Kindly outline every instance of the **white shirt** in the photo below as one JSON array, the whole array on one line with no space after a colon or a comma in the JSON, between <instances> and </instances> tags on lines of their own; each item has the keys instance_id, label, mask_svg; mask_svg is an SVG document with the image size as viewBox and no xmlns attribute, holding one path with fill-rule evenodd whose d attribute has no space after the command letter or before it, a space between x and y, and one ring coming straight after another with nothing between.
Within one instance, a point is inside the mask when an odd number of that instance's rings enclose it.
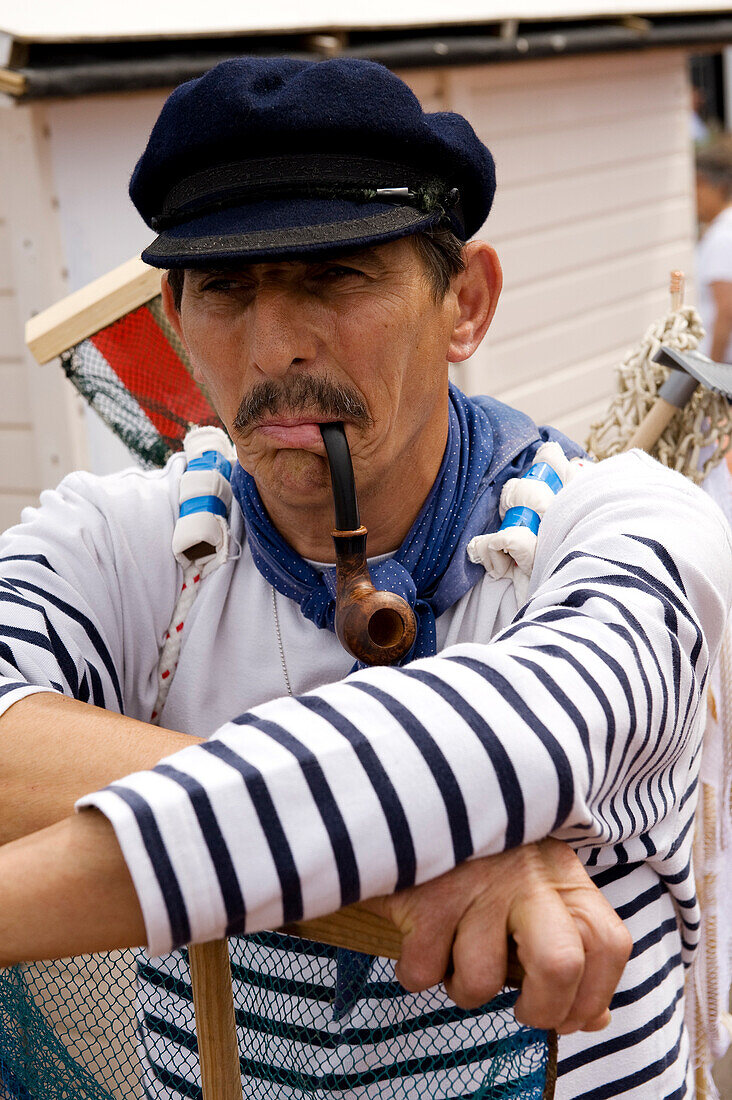
<instances>
[{"instance_id":1,"label":"white shirt","mask_svg":"<svg viewBox=\"0 0 732 1100\"><path fill-rule=\"evenodd\" d=\"M707 334L698 347L703 352L709 355L716 316L716 305L710 285L716 282L732 282L732 206L728 206L708 225L703 236L697 246L696 255L697 295L697 307ZM732 336L724 352L723 362L732 363Z\"/></svg>"},{"instance_id":2,"label":"white shirt","mask_svg":"<svg viewBox=\"0 0 732 1100\"><path fill-rule=\"evenodd\" d=\"M400 879L426 881L464 859L553 835L573 845L634 936L636 950L618 991L611 1029L598 1035L562 1039L558 1096L685 1096L687 1073L680 960L694 950L697 910L689 861L706 669L719 641L730 600L730 537L719 510L685 480L637 452L606 461L563 490L542 523L529 603L512 626L516 600L507 582L483 581L437 621L440 655L401 669L370 669L340 681L352 665L333 637L304 620L295 604L278 596L282 641L293 691L314 693L286 700L269 586L253 567L237 512L231 530L242 552L205 580L186 625L181 659L163 716L163 724L212 738L82 801L105 812L115 829L140 899L152 955L185 941L218 938L234 925L250 932L332 912L345 902L391 892ZM180 587L180 572L169 551L183 461L178 457L157 473L128 472L103 479L75 474L4 538L0 550L6 593L0 707L35 690L59 690L147 721L155 701L158 650ZM346 836L355 860L357 890L344 897ZM311 781L314 766L331 799L329 819ZM405 1002L419 1015L425 993ZM211 859L214 849L224 853L227 872ZM375 973L386 979L392 964L380 960ZM151 1078L150 1095L171 1096ZM451 1088L474 1087L461 1077Z\"/></svg>"}]
</instances>

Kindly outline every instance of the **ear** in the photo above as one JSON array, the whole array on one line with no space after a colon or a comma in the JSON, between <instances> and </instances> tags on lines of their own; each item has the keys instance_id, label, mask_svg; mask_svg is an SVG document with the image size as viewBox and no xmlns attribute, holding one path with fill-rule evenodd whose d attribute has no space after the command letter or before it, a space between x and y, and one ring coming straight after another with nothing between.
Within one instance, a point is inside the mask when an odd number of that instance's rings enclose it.
<instances>
[{"instance_id":1,"label":"ear","mask_svg":"<svg viewBox=\"0 0 732 1100\"><path fill-rule=\"evenodd\" d=\"M161 281L161 299L164 313L168 321L176 334L188 352L188 348L182 331L181 318L180 313L176 307L172 290L169 283L168 271L164 271Z\"/></svg>"},{"instance_id":2,"label":"ear","mask_svg":"<svg viewBox=\"0 0 732 1100\"><path fill-rule=\"evenodd\" d=\"M464 247L465 269L453 282L453 290L456 295L458 309L447 356L449 362L462 362L474 353L484 337L493 317L502 286L502 270L495 250L483 241L471 241Z\"/></svg>"}]
</instances>

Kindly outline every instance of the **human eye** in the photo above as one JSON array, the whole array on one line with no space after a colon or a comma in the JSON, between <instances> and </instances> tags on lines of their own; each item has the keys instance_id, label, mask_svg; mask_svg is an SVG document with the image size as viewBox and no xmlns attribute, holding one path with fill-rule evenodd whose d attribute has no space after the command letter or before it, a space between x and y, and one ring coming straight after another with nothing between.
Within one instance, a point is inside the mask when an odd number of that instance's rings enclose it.
<instances>
[{"instance_id":1,"label":"human eye","mask_svg":"<svg viewBox=\"0 0 732 1100\"><path fill-rule=\"evenodd\" d=\"M347 264L330 263L321 265L311 271L310 276L314 281L324 283L334 283L364 280L368 277L361 268L355 265Z\"/></svg>"},{"instance_id":2,"label":"human eye","mask_svg":"<svg viewBox=\"0 0 732 1100\"><path fill-rule=\"evenodd\" d=\"M252 282L238 273L224 273L211 273L201 278L197 288L199 293L214 296L238 295L249 290Z\"/></svg>"}]
</instances>

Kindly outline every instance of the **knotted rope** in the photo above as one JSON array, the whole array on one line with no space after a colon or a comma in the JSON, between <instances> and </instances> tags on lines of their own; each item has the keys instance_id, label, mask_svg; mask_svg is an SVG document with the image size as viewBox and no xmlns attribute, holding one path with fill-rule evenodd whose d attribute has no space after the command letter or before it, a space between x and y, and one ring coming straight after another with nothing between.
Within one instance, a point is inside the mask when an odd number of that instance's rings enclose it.
<instances>
[{"instance_id":1,"label":"knotted rope","mask_svg":"<svg viewBox=\"0 0 732 1100\"><path fill-rule=\"evenodd\" d=\"M592 424L586 448L593 457L602 459L625 451L632 434L651 408L669 372L668 368L653 361L653 356L663 344L681 351L696 349L704 333L699 315L693 307L679 305L649 326L640 344L630 349L617 369L617 391L603 419ZM653 453L660 462L682 473L697 484L701 484L709 471L721 461L727 449L730 426L727 398L699 386L686 406L676 414L659 439Z\"/></svg>"}]
</instances>

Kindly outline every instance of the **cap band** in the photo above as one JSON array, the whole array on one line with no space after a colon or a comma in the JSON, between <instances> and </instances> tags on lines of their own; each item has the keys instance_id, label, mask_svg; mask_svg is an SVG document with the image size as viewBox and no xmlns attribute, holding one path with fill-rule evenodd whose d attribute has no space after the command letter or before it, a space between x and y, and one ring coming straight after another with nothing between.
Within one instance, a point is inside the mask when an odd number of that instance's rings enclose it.
<instances>
[{"instance_id":1,"label":"cap band","mask_svg":"<svg viewBox=\"0 0 732 1100\"><path fill-rule=\"evenodd\" d=\"M159 232L207 214L246 204L285 198L322 198L341 199L359 203L375 202L411 207L425 215L436 215L450 221L456 231L465 236L459 192L443 180L419 173L411 166L369 158L326 154L304 154L262 158L216 166L187 177L176 184L166 196L161 213L150 219L151 227Z\"/></svg>"}]
</instances>

